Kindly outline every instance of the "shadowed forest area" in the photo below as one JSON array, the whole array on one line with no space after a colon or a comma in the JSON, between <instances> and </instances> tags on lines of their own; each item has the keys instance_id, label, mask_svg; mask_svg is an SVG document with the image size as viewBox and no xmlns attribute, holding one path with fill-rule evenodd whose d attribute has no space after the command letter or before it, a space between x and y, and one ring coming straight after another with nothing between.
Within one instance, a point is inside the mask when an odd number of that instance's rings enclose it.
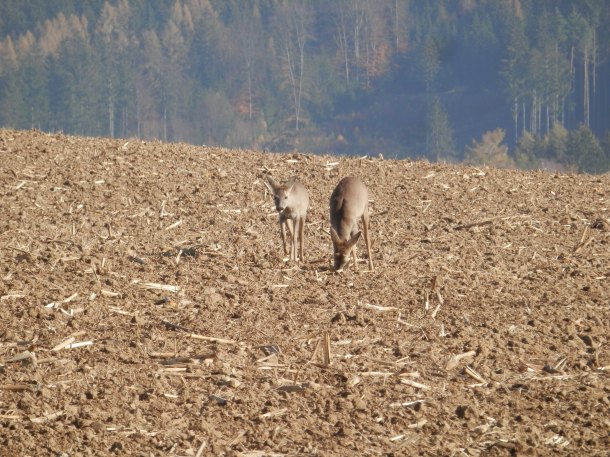
<instances>
[{"instance_id":1,"label":"shadowed forest area","mask_svg":"<svg viewBox=\"0 0 610 457\"><path fill-rule=\"evenodd\" d=\"M600 173L610 170L610 5L605 0L335 0L331 1L237 0L88 0L6 0L0 3L0 126L90 136L125 137L270 150L425 158L432 161L465 162L469 164Z\"/></svg>"}]
</instances>

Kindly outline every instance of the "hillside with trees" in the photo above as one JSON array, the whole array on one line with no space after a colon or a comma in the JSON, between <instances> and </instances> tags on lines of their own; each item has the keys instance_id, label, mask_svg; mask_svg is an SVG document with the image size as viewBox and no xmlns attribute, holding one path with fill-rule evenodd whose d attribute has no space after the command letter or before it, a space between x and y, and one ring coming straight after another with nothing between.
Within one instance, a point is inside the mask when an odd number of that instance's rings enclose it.
<instances>
[{"instance_id":1,"label":"hillside with trees","mask_svg":"<svg viewBox=\"0 0 610 457\"><path fill-rule=\"evenodd\" d=\"M126 137L283 151L294 150L394 157L422 157L431 160L527 168L543 168L600 173L610 170L610 4L603 0L334 0L330 2L274 0L87 0L8 0L0 3L0 126L93 136Z\"/></svg>"}]
</instances>

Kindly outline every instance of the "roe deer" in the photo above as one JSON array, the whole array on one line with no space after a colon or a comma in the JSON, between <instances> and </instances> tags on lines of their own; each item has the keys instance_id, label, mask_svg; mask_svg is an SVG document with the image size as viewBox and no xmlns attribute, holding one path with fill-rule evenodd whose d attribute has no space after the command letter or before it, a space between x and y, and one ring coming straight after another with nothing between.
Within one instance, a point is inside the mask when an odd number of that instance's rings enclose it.
<instances>
[{"instance_id":1,"label":"roe deer","mask_svg":"<svg viewBox=\"0 0 610 457\"><path fill-rule=\"evenodd\" d=\"M287 254L286 241L286 226L292 238L291 240L290 260L299 261L303 261L304 226L309 205L309 197L307 189L294 177L284 184L279 184L267 175L266 178L273 193L275 207L279 214L279 218L283 248L285 254ZM299 251L297 256L297 237L299 242ZM288 223L289 219L292 223L292 231Z\"/></svg>"},{"instance_id":2,"label":"roe deer","mask_svg":"<svg viewBox=\"0 0 610 457\"><path fill-rule=\"evenodd\" d=\"M358 230L358 219L362 219L363 230L368 256L369 270L374 270L371 252L369 233L368 190L362 181L355 177L345 177L337 185L330 198L330 211L331 237L334 253L334 270L339 271L345 266L350 253L353 255L354 268L358 270L355 246L361 234Z\"/></svg>"}]
</instances>

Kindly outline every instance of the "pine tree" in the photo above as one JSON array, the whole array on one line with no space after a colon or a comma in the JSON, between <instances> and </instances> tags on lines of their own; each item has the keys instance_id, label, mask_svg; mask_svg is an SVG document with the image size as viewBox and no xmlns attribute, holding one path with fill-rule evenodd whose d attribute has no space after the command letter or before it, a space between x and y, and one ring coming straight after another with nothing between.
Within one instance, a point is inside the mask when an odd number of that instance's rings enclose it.
<instances>
[{"instance_id":1,"label":"pine tree","mask_svg":"<svg viewBox=\"0 0 610 457\"><path fill-rule=\"evenodd\" d=\"M515 164L519 169L530 170L538 169L540 165L538 154L539 145L536 139L532 135L526 132L520 137L515 153Z\"/></svg>"},{"instance_id":2,"label":"pine tree","mask_svg":"<svg viewBox=\"0 0 610 457\"><path fill-rule=\"evenodd\" d=\"M545 137L545 157L546 157L561 164L568 164L569 162L566 152L568 135L568 131L559 124L555 124L549 133Z\"/></svg>"},{"instance_id":3,"label":"pine tree","mask_svg":"<svg viewBox=\"0 0 610 457\"><path fill-rule=\"evenodd\" d=\"M434 97L428 116L428 151L427 156L437 161L445 160L452 162L456 160L456 152L453 137L453 133L448 116L441 104L439 97Z\"/></svg>"},{"instance_id":4,"label":"pine tree","mask_svg":"<svg viewBox=\"0 0 610 457\"><path fill-rule=\"evenodd\" d=\"M515 142L520 135L525 132L526 127L524 114L521 120L522 126L521 132L519 128L520 113L525 110L522 110L526 89L526 82L525 81L527 64L528 44L524 29L524 24L515 18L512 24L506 48L506 54L502 62L502 67L501 74L505 82L506 91L511 109L514 125Z\"/></svg>"},{"instance_id":5,"label":"pine tree","mask_svg":"<svg viewBox=\"0 0 610 457\"><path fill-rule=\"evenodd\" d=\"M566 153L578 166L580 171L588 173L603 173L610 170L610 160L591 131L586 125L582 124L579 129L569 132L566 145Z\"/></svg>"},{"instance_id":6,"label":"pine tree","mask_svg":"<svg viewBox=\"0 0 610 457\"><path fill-rule=\"evenodd\" d=\"M608 161L610 162L610 130L606 130L603 136L603 138L601 142L601 146L607 160Z\"/></svg>"}]
</instances>

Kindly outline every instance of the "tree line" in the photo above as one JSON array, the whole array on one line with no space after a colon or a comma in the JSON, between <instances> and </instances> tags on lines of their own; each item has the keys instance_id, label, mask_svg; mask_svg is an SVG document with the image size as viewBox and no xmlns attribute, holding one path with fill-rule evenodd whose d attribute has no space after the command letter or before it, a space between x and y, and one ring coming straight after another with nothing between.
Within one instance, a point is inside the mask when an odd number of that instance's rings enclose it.
<instances>
[{"instance_id":1,"label":"tree line","mask_svg":"<svg viewBox=\"0 0 610 457\"><path fill-rule=\"evenodd\" d=\"M0 125L94 136L153 138L210 145L357 154L375 154L531 168L547 166L600 173L610 169L610 30L610 4L602 0L388 0L248 0L114 0L53 0L5 0L0 5L0 97Z\"/></svg>"}]
</instances>

